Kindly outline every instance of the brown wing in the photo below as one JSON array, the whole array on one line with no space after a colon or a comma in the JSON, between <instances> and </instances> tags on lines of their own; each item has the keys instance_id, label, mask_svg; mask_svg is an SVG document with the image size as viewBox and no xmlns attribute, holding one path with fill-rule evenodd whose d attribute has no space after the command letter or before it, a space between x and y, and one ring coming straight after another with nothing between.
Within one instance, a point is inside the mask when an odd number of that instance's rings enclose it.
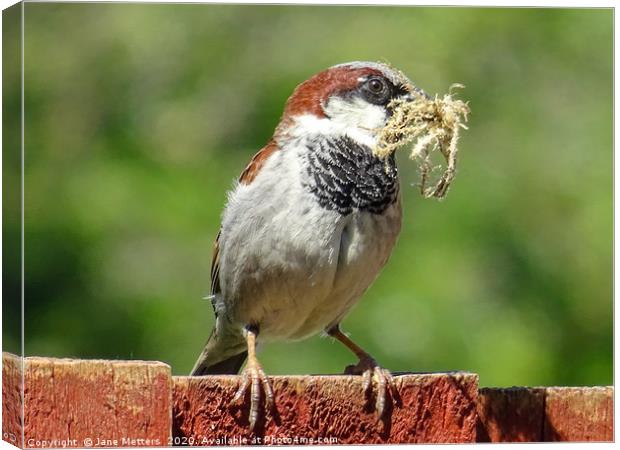
<instances>
[{"instance_id":1,"label":"brown wing","mask_svg":"<svg viewBox=\"0 0 620 450\"><path fill-rule=\"evenodd\" d=\"M213 251L211 267L211 296L221 292L219 278L219 241L221 233L221 230L219 230L213 245Z\"/></svg>"},{"instance_id":2,"label":"brown wing","mask_svg":"<svg viewBox=\"0 0 620 450\"><path fill-rule=\"evenodd\" d=\"M279 149L278 144L272 138L252 159L240 175L239 180L240 184L250 184L255 178L269 156Z\"/></svg>"}]
</instances>

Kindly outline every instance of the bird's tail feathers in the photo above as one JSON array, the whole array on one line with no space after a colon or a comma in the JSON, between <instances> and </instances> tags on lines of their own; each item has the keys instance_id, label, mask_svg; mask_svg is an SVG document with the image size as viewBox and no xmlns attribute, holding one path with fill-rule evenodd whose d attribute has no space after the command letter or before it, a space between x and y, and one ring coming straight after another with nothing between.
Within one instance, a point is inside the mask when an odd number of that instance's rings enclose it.
<instances>
[{"instance_id":1,"label":"bird's tail feathers","mask_svg":"<svg viewBox=\"0 0 620 450\"><path fill-rule=\"evenodd\" d=\"M237 338L230 342L230 337L224 343L222 339L218 338L214 329L211 334L190 375L195 376L225 374L237 374L247 358L247 349L245 349L245 342L241 339Z\"/></svg>"}]
</instances>

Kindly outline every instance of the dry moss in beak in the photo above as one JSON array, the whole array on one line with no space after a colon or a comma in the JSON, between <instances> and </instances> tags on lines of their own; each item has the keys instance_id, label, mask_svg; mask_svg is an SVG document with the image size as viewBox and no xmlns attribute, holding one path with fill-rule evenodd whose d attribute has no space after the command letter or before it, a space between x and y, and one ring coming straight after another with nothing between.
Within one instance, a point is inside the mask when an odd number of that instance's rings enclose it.
<instances>
[{"instance_id":1,"label":"dry moss in beak","mask_svg":"<svg viewBox=\"0 0 620 450\"><path fill-rule=\"evenodd\" d=\"M449 93L440 98L436 95L434 99L427 97L411 86L410 91L414 99L396 98L387 106L392 109L393 114L384 128L380 130L378 144L372 153L381 158L386 158L399 148L412 144L410 158L417 161L421 175L420 187L422 195L427 198L431 197L444 198L456 174L456 167L459 133L461 129L467 129L465 123L470 110L466 102L453 98L453 90L464 86L456 84L451 86ZM433 165L431 157L439 149L445 160L445 167ZM431 173L438 169L443 170L442 176L434 183L430 181Z\"/></svg>"}]
</instances>

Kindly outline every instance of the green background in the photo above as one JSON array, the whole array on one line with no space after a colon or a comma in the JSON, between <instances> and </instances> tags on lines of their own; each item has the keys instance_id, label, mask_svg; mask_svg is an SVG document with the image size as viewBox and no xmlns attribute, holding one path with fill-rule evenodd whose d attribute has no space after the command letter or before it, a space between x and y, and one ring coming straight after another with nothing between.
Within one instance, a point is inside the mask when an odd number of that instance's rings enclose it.
<instances>
[{"instance_id":1,"label":"green background","mask_svg":"<svg viewBox=\"0 0 620 450\"><path fill-rule=\"evenodd\" d=\"M429 93L444 93L455 81L467 86L460 96L471 103L470 129L461 139L459 173L446 201L424 200L412 185L418 179L414 163L399 155L405 214L402 235L387 267L344 322L345 330L384 365L394 371L466 370L479 373L481 385L611 384L612 372L612 10L437 8L78 4L25 4L25 185L26 354L90 358L156 359L171 364L175 375L188 373L214 322L210 304L200 298L208 292L211 249L228 189L250 158L270 138L286 99L298 83L330 65L353 60L388 60ZM273 344L259 354L268 374L338 373L355 359L342 345L319 337L302 342ZM19 221L5 208L5 251L19 251ZM6 77L16 89L5 94L9 104L19 105L18 75ZM19 287L19 268L4 268L7 286ZM17 335L5 336L5 347L17 342ZM8 159L19 157L17 143ZM16 116L7 125L20 126Z\"/></svg>"}]
</instances>

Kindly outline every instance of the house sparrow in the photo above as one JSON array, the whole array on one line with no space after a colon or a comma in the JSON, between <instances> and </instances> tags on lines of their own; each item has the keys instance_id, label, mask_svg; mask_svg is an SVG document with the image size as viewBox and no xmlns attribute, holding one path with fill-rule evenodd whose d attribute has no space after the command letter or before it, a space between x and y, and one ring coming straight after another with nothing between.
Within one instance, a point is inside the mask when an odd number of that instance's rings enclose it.
<instances>
[{"instance_id":1,"label":"house sparrow","mask_svg":"<svg viewBox=\"0 0 620 450\"><path fill-rule=\"evenodd\" d=\"M385 265L396 242L401 226L401 204L396 164L393 154L385 159L376 158L371 152L377 143L377 135L392 113L388 105L393 98L413 99L420 93L402 73L384 64L371 62L351 62L327 68L298 86L286 103L284 112L272 138L252 159L229 196L214 246L211 273L211 297L216 319L214 329L192 371L191 375L236 374L247 359L235 400L242 399L250 391L249 423L252 430L258 420L261 395L268 412L273 406L273 389L256 356L256 344L279 340L290 341L303 339L324 331L347 346L359 359L358 365L348 367L347 373L362 374L364 393L376 384L376 411L381 418L392 386L392 375L340 330L339 324Z\"/></svg>"}]
</instances>

